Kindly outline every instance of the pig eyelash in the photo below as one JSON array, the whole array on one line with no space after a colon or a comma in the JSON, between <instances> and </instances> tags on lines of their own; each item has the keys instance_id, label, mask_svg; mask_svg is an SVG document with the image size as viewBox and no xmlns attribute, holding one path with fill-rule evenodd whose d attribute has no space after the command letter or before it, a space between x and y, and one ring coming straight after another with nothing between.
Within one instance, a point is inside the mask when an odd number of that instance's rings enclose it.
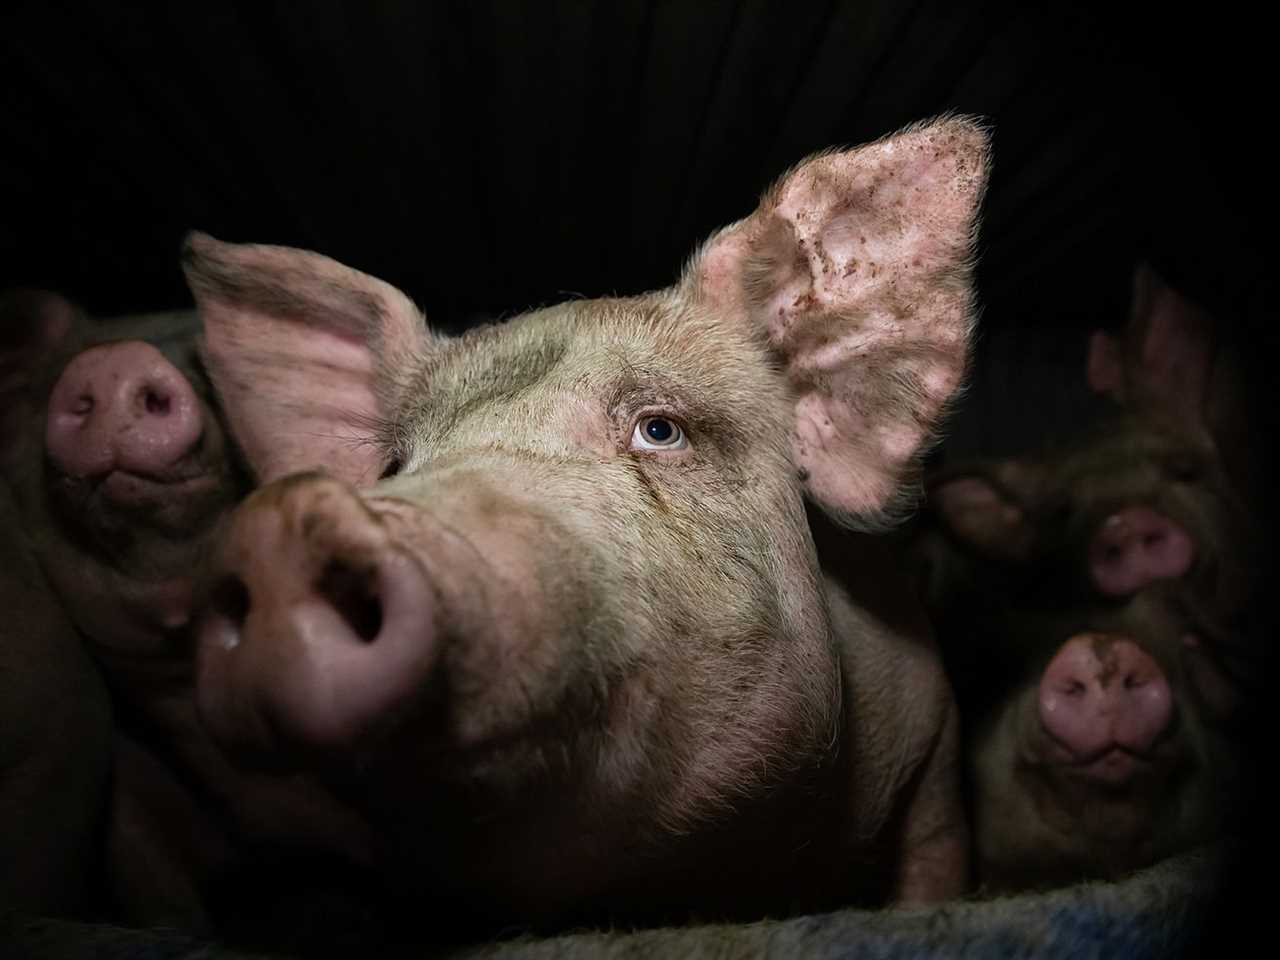
<instances>
[{"instance_id":1,"label":"pig eyelash","mask_svg":"<svg viewBox=\"0 0 1280 960\"><path fill-rule=\"evenodd\" d=\"M675 419L659 415L647 415L638 420L632 432L631 447L646 451L673 451L687 449L688 443L686 431Z\"/></svg>"}]
</instances>

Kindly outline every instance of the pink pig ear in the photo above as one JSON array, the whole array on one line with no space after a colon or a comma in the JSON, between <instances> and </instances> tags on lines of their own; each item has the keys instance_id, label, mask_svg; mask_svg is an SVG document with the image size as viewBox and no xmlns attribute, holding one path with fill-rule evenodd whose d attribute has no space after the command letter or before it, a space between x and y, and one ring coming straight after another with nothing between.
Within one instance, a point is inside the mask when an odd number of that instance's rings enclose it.
<instances>
[{"instance_id":1,"label":"pink pig ear","mask_svg":"<svg viewBox=\"0 0 1280 960\"><path fill-rule=\"evenodd\" d=\"M866 146L843 152L822 154L801 163L765 194L755 213L711 238L685 276L702 300L721 312L739 315L765 333L795 392L793 456L811 496L843 522L868 529L883 524L915 498L911 485L921 452L964 375L975 308L971 274L977 214L989 169L989 139L985 129L972 119L952 117L914 126Z\"/></svg>"},{"instance_id":2,"label":"pink pig ear","mask_svg":"<svg viewBox=\"0 0 1280 960\"><path fill-rule=\"evenodd\" d=\"M376 440L394 404L398 382L430 339L421 313L405 295L388 284L312 252L277 246L225 244L204 234L191 233L183 246L184 269L204 326L203 355L232 432L260 482L265 483L286 474L309 469L323 470L359 487L373 483L380 474L385 454Z\"/></svg>"}]
</instances>

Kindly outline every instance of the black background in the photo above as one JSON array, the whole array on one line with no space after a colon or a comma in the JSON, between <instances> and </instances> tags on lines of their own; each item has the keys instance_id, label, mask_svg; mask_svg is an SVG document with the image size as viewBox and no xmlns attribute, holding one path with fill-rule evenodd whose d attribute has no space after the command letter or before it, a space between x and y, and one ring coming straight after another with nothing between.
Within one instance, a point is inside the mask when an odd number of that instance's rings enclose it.
<instances>
[{"instance_id":1,"label":"black background","mask_svg":"<svg viewBox=\"0 0 1280 960\"><path fill-rule=\"evenodd\" d=\"M1084 330L1123 321L1134 262L1149 257L1182 289L1208 305L1235 336L1270 339L1274 281L1262 257L1273 204L1269 28L1244 5L1057 4L810 0L529 0L525 2L255 2L237 3L35 3L10 6L0 20L0 285L60 289L101 316L188 304L175 254L184 231L197 227L227 240L281 243L316 249L402 287L445 329L576 295L637 292L670 283L701 237L750 211L759 192L783 170L817 148L868 141L914 120L952 110L984 116L993 128L996 164L985 212L979 282L985 313L972 416L957 423L955 444L980 452L1001 451L1004 437L1035 435L1074 418ZM1048 369L1067 365L1067 388L1046 389Z\"/></svg>"}]
</instances>

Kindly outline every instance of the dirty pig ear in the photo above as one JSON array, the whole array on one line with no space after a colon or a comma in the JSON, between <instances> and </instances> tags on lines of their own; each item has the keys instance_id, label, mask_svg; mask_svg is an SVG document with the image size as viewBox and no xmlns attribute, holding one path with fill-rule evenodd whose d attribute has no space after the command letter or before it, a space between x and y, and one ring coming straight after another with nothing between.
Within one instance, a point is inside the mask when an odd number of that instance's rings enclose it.
<instances>
[{"instance_id":1,"label":"dirty pig ear","mask_svg":"<svg viewBox=\"0 0 1280 960\"><path fill-rule=\"evenodd\" d=\"M388 284L312 252L277 246L223 243L203 234L191 233L183 246L183 267L203 324L202 354L232 431L260 483L300 470L320 469L358 486L374 483L382 469L383 449L377 442L406 376L431 339L421 313L403 293Z\"/></svg>"},{"instance_id":2,"label":"dirty pig ear","mask_svg":"<svg viewBox=\"0 0 1280 960\"><path fill-rule=\"evenodd\" d=\"M965 372L974 308L972 261L978 210L989 170L989 136L980 124L970 118L951 117L915 126L854 150L821 154L799 164L766 193L754 214L712 237L692 263L684 282L692 285L694 295L720 313L737 316L763 332L789 378L794 398L793 458L811 496L839 520L864 529L883 525L914 500L919 456Z\"/></svg>"}]
</instances>

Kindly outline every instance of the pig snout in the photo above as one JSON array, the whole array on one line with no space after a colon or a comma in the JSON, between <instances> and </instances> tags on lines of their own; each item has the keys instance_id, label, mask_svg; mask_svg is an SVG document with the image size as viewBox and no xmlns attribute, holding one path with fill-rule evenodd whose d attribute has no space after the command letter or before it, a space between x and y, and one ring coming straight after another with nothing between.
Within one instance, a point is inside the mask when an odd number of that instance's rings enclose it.
<instances>
[{"instance_id":1,"label":"pig snout","mask_svg":"<svg viewBox=\"0 0 1280 960\"><path fill-rule=\"evenodd\" d=\"M117 470L161 479L198 445L204 426L199 401L185 376L156 348L139 340L94 347L75 356L63 371L51 392L46 423L46 451L56 467L69 476L80 478L101 476Z\"/></svg>"},{"instance_id":2,"label":"pig snout","mask_svg":"<svg viewBox=\"0 0 1280 960\"><path fill-rule=\"evenodd\" d=\"M1158 664L1132 640L1104 634L1090 633L1073 636L1058 650L1041 677L1038 700L1039 716L1044 728L1086 775L1099 780L1114 781L1126 779L1135 769L1135 755L1147 754L1170 726L1173 718L1173 704L1170 686Z\"/></svg>"},{"instance_id":3,"label":"pig snout","mask_svg":"<svg viewBox=\"0 0 1280 960\"><path fill-rule=\"evenodd\" d=\"M383 521L345 484L316 475L291 476L259 491L238 510L224 546L224 571L199 628L198 683L200 711L217 738L243 755L279 762L290 750L311 753L340 752L394 717L431 674L438 648L434 593L421 561L396 547Z\"/></svg>"},{"instance_id":4,"label":"pig snout","mask_svg":"<svg viewBox=\"0 0 1280 960\"><path fill-rule=\"evenodd\" d=\"M1183 528L1167 517L1146 506L1134 506L1110 514L1102 523L1090 543L1088 565L1093 584L1104 594L1119 596L1132 594L1156 580L1175 579L1188 572L1194 559L1195 549L1191 538Z\"/></svg>"}]
</instances>

